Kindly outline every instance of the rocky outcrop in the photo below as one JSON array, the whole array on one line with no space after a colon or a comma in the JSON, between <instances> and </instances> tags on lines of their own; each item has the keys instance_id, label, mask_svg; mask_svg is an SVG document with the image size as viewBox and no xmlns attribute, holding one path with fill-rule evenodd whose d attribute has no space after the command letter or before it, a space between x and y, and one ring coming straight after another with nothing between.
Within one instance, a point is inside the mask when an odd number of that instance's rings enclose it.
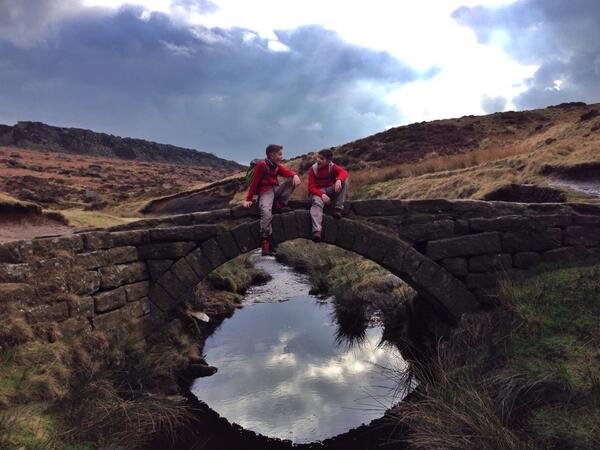
<instances>
[{"instance_id":1,"label":"rocky outcrop","mask_svg":"<svg viewBox=\"0 0 600 450\"><path fill-rule=\"evenodd\" d=\"M78 154L132 160L181 164L187 164L226 169L241 170L243 166L233 161L224 160L210 153L147 141L142 139L124 138L108 134L94 132L90 130L74 128L65 128L50 126L40 122L32 122L22 121L13 126L0 125L0 145L73 154Z\"/></svg>"}]
</instances>

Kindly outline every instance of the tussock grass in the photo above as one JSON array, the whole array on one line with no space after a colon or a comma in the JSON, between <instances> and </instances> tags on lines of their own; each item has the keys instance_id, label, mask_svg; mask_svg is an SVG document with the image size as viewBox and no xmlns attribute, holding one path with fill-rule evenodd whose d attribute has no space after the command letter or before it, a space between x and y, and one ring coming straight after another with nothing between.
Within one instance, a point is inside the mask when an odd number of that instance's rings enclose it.
<instances>
[{"instance_id":1,"label":"tussock grass","mask_svg":"<svg viewBox=\"0 0 600 450\"><path fill-rule=\"evenodd\" d=\"M503 307L493 312L465 316L450 338L439 345L435 355L425 363L413 367L421 384L412 401L397 409L395 419L409 428L410 434L402 440L416 448L495 448L499 449L564 448L593 449L600 447L600 351L600 290L599 285L600 265L593 264L577 267L543 267L533 277L503 284Z\"/></svg>"},{"instance_id":2,"label":"tussock grass","mask_svg":"<svg viewBox=\"0 0 600 450\"><path fill-rule=\"evenodd\" d=\"M98 211L87 211L80 209L66 209L59 211L64 215L67 220L69 225L77 227L97 227L104 228L129 223L136 220L140 220L137 218L124 218Z\"/></svg>"},{"instance_id":3,"label":"tussock grass","mask_svg":"<svg viewBox=\"0 0 600 450\"><path fill-rule=\"evenodd\" d=\"M255 258L253 254L244 254L222 265L210 273L207 278L209 283L216 289L223 290L237 294L244 294L247 289L252 285L264 283L270 280L271 276L265 271L258 269L254 266Z\"/></svg>"}]
</instances>

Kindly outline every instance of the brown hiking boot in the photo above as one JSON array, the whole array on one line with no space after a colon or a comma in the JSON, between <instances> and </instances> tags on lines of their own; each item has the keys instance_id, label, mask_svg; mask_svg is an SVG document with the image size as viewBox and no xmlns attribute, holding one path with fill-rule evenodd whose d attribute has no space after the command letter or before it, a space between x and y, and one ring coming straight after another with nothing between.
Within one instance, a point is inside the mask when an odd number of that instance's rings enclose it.
<instances>
[{"instance_id":1,"label":"brown hiking boot","mask_svg":"<svg viewBox=\"0 0 600 450\"><path fill-rule=\"evenodd\" d=\"M312 240L317 243L320 242L321 242L321 231L314 231L312 235Z\"/></svg>"}]
</instances>

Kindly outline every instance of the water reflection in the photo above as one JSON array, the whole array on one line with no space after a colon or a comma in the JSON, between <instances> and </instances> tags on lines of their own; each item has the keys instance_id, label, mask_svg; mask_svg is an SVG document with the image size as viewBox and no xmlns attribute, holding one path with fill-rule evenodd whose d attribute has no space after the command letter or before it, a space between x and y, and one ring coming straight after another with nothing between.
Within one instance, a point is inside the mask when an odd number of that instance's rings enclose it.
<instances>
[{"instance_id":1,"label":"water reflection","mask_svg":"<svg viewBox=\"0 0 600 450\"><path fill-rule=\"evenodd\" d=\"M309 286L306 279L291 271L275 267L266 267L275 279L265 285L248 293L250 306L238 311L220 327L206 343L205 350L208 361L219 368L218 374L197 380L192 389L195 394L223 416L247 428L269 436L290 439L298 443L319 440L339 434L382 415L385 409L400 399L392 397L396 386L395 381L383 367L405 368L405 363L396 349L379 347L382 334L381 327L361 327L359 339L351 346L338 346L342 335L332 318L333 306L331 302L324 303L307 294ZM288 288L294 286L295 293L282 300L281 295L268 296L268 292L277 291L282 278ZM283 303L264 303L283 300L288 300ZM267 261L271 265L280 265L273 261Z\"/></svg>"}]
</instances>

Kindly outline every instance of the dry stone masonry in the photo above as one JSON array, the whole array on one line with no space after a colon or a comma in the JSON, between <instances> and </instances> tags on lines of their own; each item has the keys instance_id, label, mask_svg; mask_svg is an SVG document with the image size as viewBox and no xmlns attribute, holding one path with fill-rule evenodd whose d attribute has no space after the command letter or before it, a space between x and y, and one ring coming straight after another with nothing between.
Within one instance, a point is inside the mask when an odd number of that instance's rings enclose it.
<instances>
[{"instance_id":1,"label":"dry stone masonry","mask_svg":"<svg viewBox=\"0 0 600 450\"><path fill-rule=\"evenodd\" d=\"M38 333L51 339L99 330L139 340L162 323L175 306L193 294L193 289L208 273L228 260L259 247L257 210L236 208L144 220L102 231L8 243L0 246L0 313L21 317L34 326ZM524 273L539 263L581 259L585 257L600 259L600 204L524 204L462 200L423 200L415 201L367 200L348 203L345 217L338 221L325 217L323 237L324 241L364 256L380 264L415 288L430 305L450 319L457 319L463 313L493 306L498 300L498 288L500 280ZM310 236L310 221L306 204L298 202L292 212L274 216L274 239L278 242Z\"/></svg>"}]
</instances>

